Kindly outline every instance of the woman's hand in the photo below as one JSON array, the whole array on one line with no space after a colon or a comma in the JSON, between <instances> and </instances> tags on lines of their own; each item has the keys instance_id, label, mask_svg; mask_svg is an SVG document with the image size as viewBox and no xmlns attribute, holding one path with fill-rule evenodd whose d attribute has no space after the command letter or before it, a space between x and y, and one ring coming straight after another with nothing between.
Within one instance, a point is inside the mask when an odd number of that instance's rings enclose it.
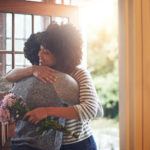
<instances>
[{"instance_id":1,"label":"woman's hand","mask_svg":"<svg viewBox=\"0 0 150 150\"><path fill-rule=\"evenodd\" d=\"M29 117L28 120L29 121L33 123L34 124L36 124L43 119L48 117L47 110L47 108L43 107L39 107L41 108L37 108L33 110L28 112L24 115L23 120L28 117Z\"/></svg>"},{"instance_id":2,"label":"woman's hand","mask_svg":"<svg viewBox=\"0 0 150 150\"><path fill-rule=\"evenodd\" d=\"M53 74L54 70L52 68L45 66L32 66L33 71L33 75L45 83L48 82L50 82L51 83L56 81L56 77L54 73Z\"/></svg>"}]
</instances>

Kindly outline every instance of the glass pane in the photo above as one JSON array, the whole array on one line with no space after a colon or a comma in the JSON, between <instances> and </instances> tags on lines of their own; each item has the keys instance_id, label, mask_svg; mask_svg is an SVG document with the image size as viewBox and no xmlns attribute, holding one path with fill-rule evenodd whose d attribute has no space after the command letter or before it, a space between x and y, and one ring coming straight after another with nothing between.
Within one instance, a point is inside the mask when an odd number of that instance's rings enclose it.
<instances>
[{"instance_id":1,"label":"glass pane","mask_svg":"<svg viewBox=\"0 0 150 150\"><path fill-rule=\"evenodd\" d=\"M45 30L50 23L50 17L48 16L41 16L35 15L34 18L34 33L40 32Z\"/></svg>"},{"instance_id":2,"label":"glass pane","mask_svg":"<svg viewBox=\"0 0 150 150\"><path fill-rule=\"evenodd\" d=\"M68 22L68 18L58 17L53 17L53 21L60 25L63 24L67 24Z\"/></svg>"},{"instance_id":3,"label":"glass pane","mask_svg":"<svg viewBox=\"0 0 150 150\"><path fill-rule=\"evenodd\" d=\"M11 51L12 49L12 42L11 44L12 40L12 14L10 13L0 13L0 50L4 50Z\"/></svg>"},{"instance_id":4,"label":"glass pane","mask_svg":"<svg viewBox=\"0 0 150 150\"><path fill-rule=\"evenodd\" d=\"M10 54L0 54L0 75L5 75L6 73L12 69L12 55Z\"/></svg>"},{"instance_id":5,"label":"glass pane","mask_svg":"<svg viewBox=\"0 0 150 150\"><path fill-rule=\"evenodd\" d=\"M15 40L15 51L23 51L25 40Z\"/></svg>"},{"instance_id":6,"label":"glass pane","mask_svg":"<svg viewBox=\"0 0 150 150\"><path fill-rule=\"evenodd\" d=\"M10 65L6 66L6 73L8 73L11 69L12 71L12 66L13 65L9 66Z\"/></svg>"},{"instance_id":7,"label":"glass pane","mask_svg":"<svg viewBox=\"0 0 150 150\"><path fill-rule=\"evenodd\" d=\"M15 68L19 68L29 66L31 66L31 64L24 56L24 54L15 54Z\"/></svg>"},{"instance_id":8,"label":"glass pane","mask_svg":"<svg viewBox=\"0 0 150 150\"><path fill-rule=\"evenodd\" d=\"M7 51L11 51L12 49L12 39L6 39L6 49Z\"/></svg>"},{"instance_id":9,"label":"glass pane","mask_svg":"<svg viewBox=\"0 0 150 150\"><path fill-rule=\"evenodd\" d=\"M55 3L58 4L62 4L62 1L60 0L56 0Z\"/></svg>"},{"instance_id":10,"label":"glass pane","mask_svg":"<svg viewBox=\"0 0 150 150\"><path fill-rule=\"evenodd\" d=\"M6 54L6 63L7 67L8 65L12 65L12 55L10 54Z\"/></svg>"},{"instance_id":11,"label":"glass pane","mask_svg":"<svg viewBox=\"0 0 150 150\"><path fill-rule=\"evenodd\" d=\"M55 17L54 20L57 24L61 25L62 23L62 19L64 18L60 17Z\"/></svg>"},{"instance_id":12,"label":"glass pane","mask_svg":"<svg viewBox=\"0 0 150 150\"><path fill-rule=\"evenodd\" d=\"M6 15L6 34L7 38L12 38L12 14L8 13Z\"/></svg>"},{"instance_id":13,"label":"glass pane","mask_svg":"<svg viewBox=\"0 0 150 150\"><path fill-rule=\"evenodd\" d=\"M31 15L17 14L15 14L15 38L27 39L31 34L32 32L32 19Z\"/></svg>"},{"instance_id":14,"label":"glass pane","mask_svg":"<svg viewBox=\"0 0 150 150\"><path fill-rule=\"evenodd\" d=\"M79 4L79 1L77 0L71 0L71 5L75 5L75 6Z\"/></svg>"},{"instance_id":15,"label":"glass pane","mask_svg":"<svg viewBox=\"0 0 150 150\"><path fill-rule=\"evenodd\" d=\"M63 18L63 24L68 24L69 21L68 18Z\"/></svg>"},{"instance_id":16,"label":"glass pane","mask_svg":"<svg viewBox=\"0 0 150 150\"><path fill-rule=\"evenodd\" d=\"M70 0L64 0L64 5L70 5Z\"/></svg>"},{"instance_id":17,"label":"glass pane","mask_svg":"<svg viewBox=\"0 0 150 150\"><path fill-rule=\"evenodd\" d=\"M29 60L28 61L25 57L25 66L31 66L32 65Z\"/></svg>"},{"instance_id":18,"label":"glass pane","mask_svg":"<svg viewBox=\"0 0 150 150\"><path fill-rule=\"evenodd\" d=\"M15 43L14 48L15 46L15 51L23 51L24 43L29 36L31 35L32 31L32 19L31 15L17 14L15 14Z\"/></svg>"}]
</instances>

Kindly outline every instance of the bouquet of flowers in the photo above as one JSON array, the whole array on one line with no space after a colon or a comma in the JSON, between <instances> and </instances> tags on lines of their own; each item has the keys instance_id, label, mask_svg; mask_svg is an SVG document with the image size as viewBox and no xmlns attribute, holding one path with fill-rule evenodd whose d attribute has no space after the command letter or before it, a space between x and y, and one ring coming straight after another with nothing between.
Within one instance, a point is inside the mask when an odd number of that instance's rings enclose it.
<instances>
[{"instance_id":1,"label":"bouquet of flowers","mask_svg":"<svg viewBox=\"0 0 150 150\"><path fill-rule=\"evenodd\" d=\"M6 95L2 101L0 101L0 121L2 124L15 123L19 120L22 120L24 116L27 112L31 110L30 107L27 106L22 97L17 98L13 93L10 93ZM66 133L73 136L73 137L77 138L79 136L76 134L72 134L71 131L68 130L64 127L58 123L57 122L57 121L51 119L47 117L48 118L46 118L42 120L37 124L36 131L42 133L41 136L44 136L50 129L58 131L65 133ZM27 117L26 120L28 119Z\"/></svg>"}]
</instances>

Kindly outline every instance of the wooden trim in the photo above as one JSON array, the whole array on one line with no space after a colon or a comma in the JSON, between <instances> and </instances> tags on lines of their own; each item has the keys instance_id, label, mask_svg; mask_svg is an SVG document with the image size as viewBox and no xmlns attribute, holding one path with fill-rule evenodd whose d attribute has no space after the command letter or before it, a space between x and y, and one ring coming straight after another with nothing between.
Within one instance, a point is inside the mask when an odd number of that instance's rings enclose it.
<instances>
[{"instance_id":1,"label":"wooden trim","mask_svg":"<svg viewBox=\"0 0 150 150\"><path fill-rule=\"evenodd\" d=\"M76 6L60 5L56 5L54 4L50 5L46 3L29 2L13 0L8 0L4 1L0 1L0 11L3 12L11 12L15 13L32 14L40 15L55 16L66 17L70 17L72 16L72 12L76 12L78 9L78 7Z\"/></svg>"},{"instance_id":2,"label":"wooden trim","mask_svg":"<svg viewBox=\"0 0 150 150\"><path fill-rule=\"evenodd\" d=\"M20 51L14 51L16 52L10 51L1 51L0 49L0 54L24 54L24 52Z\"/></svg>"},{"instance_id":3,"label":"wooden trim","mask_svg":"<svg viewBox=\"0 0 150 150\"><path fill-rule=\"evenodd\" d=\"M137 150L142 150L143 148L143 141L144 143L143 136L143 97L143 36L142 27L143 29L142 20L142 0L135 0L133 4L134 15L133 24L134 33L133 37L134 41L134 51L133 56L134 74L134 83L133 81L134 89L134 128L134 149Z\"/></svg>"},{"instance_id":4,"label":"wooden trim","mask_svg":"<svg viewBox=\"0 0 150 150\"><path fill-rule=\"evenodd\" d=\"M7 12L14 13L18 13L25 14L49 16L65 17L69 18L70 23L74 24L77 28L80 28L79 21L79 13L78 9L80 9L76 6L66 5L61 5L51 4L51 5L47 3L29 2L17 0L7 0L3 1L0 0L0 12L2 12L9 13Z\"/></svg>"},{"instance_id":5,"label":"wooden trim","mask_svg":"<svg viewBox=\"0 0 150 150\"><path fill-rule=\"evenodd\" d=\"M143 65L143 59L142 54L143 54L142 21L142 10L141 3L142 5L142 0L121 0L119 3L119 8L120 30L119 28L120 34L119 32L120 38L120 47L119 45L120 53L120 107L120 149L123 150L143 150L143 68L142 63Z\"/></svg>"},{"instance_id":6,"label":"wooden trim","mask_svg":"<svg viewBox=\"0 0 150 150\"><path fill-rule=\"evenodd\" d=\"M149 70L150 64L150 30L150 1L146 0L142 0L142 6L143 10L142 12L143 28L143 104L144 102L143 107L143 136L144 144L143 149L145 150L149 150L150 148L150 107L149 109L150 105L150 68Z\"/></svg>"},{"instance_id":7,"label":"wooden trim","mask_svg":"<svg viewBox=\"0 0 150 150\"><path fill-rule=\"evenodd\" d=\"M125 27L125 31L126 31L125 35L126 49L125 48L126 64L125 70L126 76L125 80L126 82L126 150L131 150L131 149L135 150L133 148L133 143L131 143L131 140L134 138L130 136L134 135L133 134L133 130L131 130L133 122L133 120L131 118L131 109L132 111L131 104L132 106L131 102L131 98L132 100L131 95L133 98L133 91L131 91L131 89L133 90L133 87L130 88L131 84L132 86L131 79L131 73L132 75L131 70L134 70L132 69L134 68L130 69L130 68L134 66L131 66L132 62L131 62L132 60L130 56L131 51L130 50L131 48L129 47L133 45L130 45L131 36L133 33L131 35L130 30L130 25L132 22L131 18L130 20L131 15L134 15L131 12L132 6L131 8L131 3L132 1L127 0L125 6L125 23L126 21Z\"/></svg>"},{"instance_id":8,"label":"wooden trim","mask_svg":"<svg viewBox=\"0 0 150 150\"><path fill-rule=\"evenodd\" d=\"M32 35L34 32L34 15L32 15Z\"/></svg>"},{"instance_id":9,"label":"wooden trim","mask_svg":"<svg viewBox=\"0 0 150 150\"><path fill-rule=\"evenodd\" d=\"M14 54L15 50L15 24L14 26L15 22L15 17L13 12L12 14L12 53L13 51L12 56L12 70L15 66L15 58Z\"/></svg>"}]
</instances>

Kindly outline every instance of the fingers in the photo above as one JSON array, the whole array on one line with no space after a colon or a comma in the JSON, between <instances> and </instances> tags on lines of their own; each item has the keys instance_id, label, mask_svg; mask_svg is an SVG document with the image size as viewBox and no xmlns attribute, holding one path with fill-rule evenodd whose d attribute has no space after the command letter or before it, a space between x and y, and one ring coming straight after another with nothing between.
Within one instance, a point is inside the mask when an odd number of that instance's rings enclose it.
<instances>
[{"instance_id":1,"label":"fingers","mask_svg":"<svg viewBox=\"0 0 150 150\"><path fill-rule=\"evenodd\" d=\"M39 121L34 118L30 116L30 119L29 117L28 121L34 124L37 124Z\"/></svg>"},{"instance_id":2,"label":"fingers","mask_svg":"<svg viewBox=\"0 0 150 150\"><path fill-rule=\"evenodd\" d=\"M42 82L47 83L47 82L52 83L56 81L56 79L54 79L49 76L47 77L44 76L40 77L36 77L39 78Z\"/></svg>"},{"instance_id":3,"label":"fingers","mask_svg":"<svg viewBox=\"0 0 150 150\"><path fill-rule=\"evenodd\" d=\"M23 119L24 121L27 117L29 121L29 118L31 118L31 111L27 112L24 116Z\"/></svg>"},{"instance_id":4,"label":"fingers","mask_svg":"<svg viewBox=\"0 0 150 150\"><path fill-rule=\"evenodd\" d=\"M39 122L40 121L35 121L34 124L38 124Z\"/></svg>"},{"instance_id":5,"label":"fingers","mask_svg":"<svg viewBox=\"0 0 150 150\"><path fill-rule=\"evenodd\" d=\"M43 71L41 72L46 71L47 71L51 73L55 72L55 70L47 66L38 66L37 70L39 71Z\"/></svg>"},{"instance_id":6,"label":"fingers","mask_svg":"<svg viewBox=\"0 0 150 150\"><path fill-rule=\"evenodd\" d=\"M56 76L54 74L50 74L44 73L40 76L38 76L40 80L41 79L45 84L45 82L49 82L52 83L56 81Z\"/></svg>"},{"instance_id":7,"label":"fingers","mask_svg":"<svg viewBox=\"0 0 150 150\"><path fill-rule=\"evenodd\" d=\"M49 77L45 77L46 82L53 83L55 81Z\"/></svg>"},{"instance_id":8,"label":"fingers","mask_svg":"<svg viewBox=\"0 0 150 150\"><path fill-rule=\"evenodd\" d=\"M52 79L56 79L56 75L52 72L49 72L48 74Z\"/></svg>"},{"instance_id":9,"label":"fingers","mask_svg":"<svg viewBox=\"0 0 150 150\"><path fill-rule=\"evenodd\" d=\"M46 67L47 70L51 72L55 72L55 70L49 67L45 66L42 67Z\"/></svg>"},{"instance_id":10,"label":"fingers","mask_svg":"<svg viewBox=\"0 0 150 150\"><path fill-rule=\"evenodd\" d=\"M42 82L47 83L47 80L45 80L45 77L36 77L42 81Z\"/></svg>"},{"instance_id":11,"label":"fingers","mask_svg":"<svg viewBox=\"0 0 150 150\"><path fill-rule=\"evenodd\" d=\"M34 118L30 116L31 117L27 120L34 124L36 123L34 122L38 121Z\"/></svg>"},{"instance_id":12,"label":"fingers","mask_svg":"<svg viewBox=\"0 0 150 150\"><path fill-rule=\"evenodd\" d=\"M28 114L27 112L23 118L24 121L27 117L30 117L26 120L34 124L36 124L40 121L34 118L36 117L34 117L30 116L30 115L29 111Z\"/></svg>"},{"instance_id":13,"label":"fingers","mask_svg":"<svg viewBox=\"0 0 150 150\"><path fill-rule=\"evenodd\" d=\"M29 112L25 114L23 118L24 121L29 115Z\"/></svg>"},{"instance_id":14,"label":"fingers","mask_svg":"<svg viewBox=\"0 0 150 150\"><path fill-rule=\"evenodd\" d=\"M35 68L33 75L38 78L43 82L46 83L47 82L52 83L56 81L56 75L54 74L55 70L49 67L45 66L36 66L36 70Z\"/></svg>"},{"instance_id":15,"label":"fingers","mask_svg":"<svg viewBox=\"0 0 150 150\"><path fill-rule=\"evenodd\" d=\"M55 77L53 76L45 76L45 79L51 83L51 82L55 82L56 80L56 75Z\"/></svg>"}]
</instances>

